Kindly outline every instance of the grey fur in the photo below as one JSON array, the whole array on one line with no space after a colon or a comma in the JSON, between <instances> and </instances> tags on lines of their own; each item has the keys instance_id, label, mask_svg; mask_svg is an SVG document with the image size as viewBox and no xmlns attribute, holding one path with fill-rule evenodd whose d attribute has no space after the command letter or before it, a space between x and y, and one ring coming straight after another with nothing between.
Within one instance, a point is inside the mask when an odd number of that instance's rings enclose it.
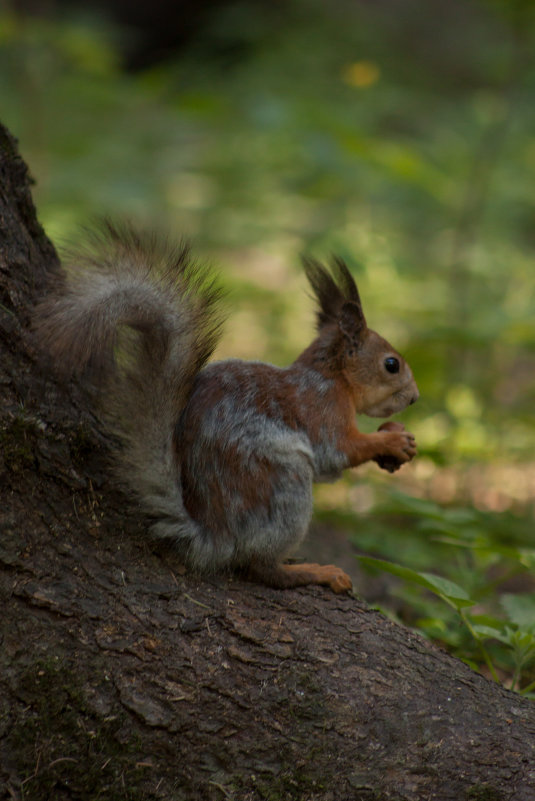
<instances>
[{"instance_id":1,"label":"grey fur","mask_svg":"<svg viewBox=\"0 0 535 801\"><path fill-rule=\"evenodd\" d=\"M156 520L152 527L153 535L179 543L187 558L195 563L208 562L200 528L184 510L173 440L174 426L186 403L195 376L209 357L216 344L220 318L216 306L220 293L213 283L208 269L191 263L188 246L177 246L152 234L143 236L127 225L119 227L106 221L90 233L86 248L69 254L72 262L67 283L58 293L46 299L37 310L36 327L41 346L49 352L65 372L80 372L89 366L105 386L103 409L110 430L122 440L123 448L117 462L119 474L140 498L147 513ZM127 325L135 335L120 340L119 328Z\"/></svg>"}]
</instances>

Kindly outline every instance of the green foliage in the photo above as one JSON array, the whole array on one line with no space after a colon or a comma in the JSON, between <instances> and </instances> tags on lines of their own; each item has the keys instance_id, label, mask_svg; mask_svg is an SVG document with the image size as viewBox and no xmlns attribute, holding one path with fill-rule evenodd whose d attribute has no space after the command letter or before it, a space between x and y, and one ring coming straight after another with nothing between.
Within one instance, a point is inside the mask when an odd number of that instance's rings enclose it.
<instances>
[{"instance_id":1,"label":"green foliage","mask_svg":"<svg viewBox=\"0 0 535 801\"><path fill-rule=\"evenodd\" d=\"M463 588L452 581L441 576L424 572L420 572L383 560L370 557L360 557L361 563L373 568L384 570L407 581L411 581L424 588L433 592L457 611L467 607L473 606L475 602L470 599Z\"/></svg>"},{"instance_id":2,"label":"green foliage","mask_svg":"<svg viewBox=\"0 0 535 801\"><path fill-rule=\"evenodd\" d=\"M405 567L396 562L365 556L358 557L361 564L368 569L384 571L404 582L393 587L393 593L408 605L401 615L429 636L445 643L457 654L477 667L482 661L496 681L500 678L512 688L535 697L535 594L532 590L535 585L529 574L535 564L535 548L526 547L526 540L532 544L523 519L517 521L511 516L482 513L472 509L442 508L433 503L402 496L396 496L386 514L406 515L408 519L397 525L399 555L399 538L405 538L405 530L411 530L413 538L424 537L418 549L419 561L444 571L440 574ZM514 594L503 590L516 584L518 588ZM439 598L443 603L437 604L433 598ZM527 582L530 592L524 589Z\"/></svg>"}]
</instances>

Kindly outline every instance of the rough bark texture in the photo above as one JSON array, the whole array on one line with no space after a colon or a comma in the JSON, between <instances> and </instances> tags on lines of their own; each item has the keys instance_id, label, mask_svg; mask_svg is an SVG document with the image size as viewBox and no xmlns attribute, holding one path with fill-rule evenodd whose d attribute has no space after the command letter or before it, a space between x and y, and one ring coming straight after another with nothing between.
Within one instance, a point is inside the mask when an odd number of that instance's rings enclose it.
<instances>
[{"instance_id":1,"label":"rough bark texture","mask_svg":"<svg viewBox=\"0 0 535 801\"><path fill-rule=\"evenodd\" d=\"M392 623L357 600L316 588L280 592L226 579L203 581L183 574L171 556L157 556L142 538L143 522L108 477L105 440L89 410L84 391L74 383L63 389L40 367L28 330L32 302L44 292L48 275L58 271L57 256L35 218L26 169L8 132L0 128L0 389L2 396L0 427L0 588L2 617L0 625L0 799L78 799L131 799L271 801L277 799L495 801L535 799L535 709L531 703L496 686L416 635Z\"/></svg>"}]
</instances>

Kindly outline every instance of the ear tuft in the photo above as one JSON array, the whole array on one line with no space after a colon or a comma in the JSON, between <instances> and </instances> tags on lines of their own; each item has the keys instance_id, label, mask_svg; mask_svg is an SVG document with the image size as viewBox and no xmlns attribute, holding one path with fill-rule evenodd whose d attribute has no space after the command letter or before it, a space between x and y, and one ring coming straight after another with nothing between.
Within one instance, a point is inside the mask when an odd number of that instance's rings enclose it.
<instances>
[{"instance_id":1,"label":"ear tuft","mask_svg":"<svg viewBox=\"0 0 535 801\"><path fill-rule=\"evenodd\" d=\"M357 345L361 339L363 334L366 329L366 322L360 304L354 301L347 301L342 307L338 320L338 324L341 331L350 341L352 344Z\"/></svg>"},{"instance_id":2,"label":"ear tuft","mask_svg":"<svg viewBox=\"0 0 535 801\"><path fill-rule=\"evenodd\" d=\"M332 263L332 271L335 275L337 279L337 282L345 299L348 300L353 301L358 304L362 312L362 305L357 285L344 260L339 257L334 257Z\"/></svg>"},{"instance_id":3,"label":"ear tuft","mask_svg":"<svg viewBox=\"0 0 535 801\"><path fill-rule=\"evenodd\" d=\"M330 271L318 261L307 257L303 257L303 266L307 277L318 303L317 326L319 330L328 323L340 323L340 319L344 306L349 303L355 306L360 312L360 316L365 326L364 316L357 286L347 266L343 260L337 257L333 259Z\"/></svg>"}]
</instances>

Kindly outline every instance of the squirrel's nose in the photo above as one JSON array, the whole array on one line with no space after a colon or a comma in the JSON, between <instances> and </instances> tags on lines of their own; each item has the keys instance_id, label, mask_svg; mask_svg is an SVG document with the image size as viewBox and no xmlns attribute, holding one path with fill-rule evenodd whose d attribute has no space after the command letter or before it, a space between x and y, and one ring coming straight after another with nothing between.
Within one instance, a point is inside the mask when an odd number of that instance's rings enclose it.
<instances>
[{"instance_id":1,"label":"squirrel's nose","mask_svg":"<svg viewBox=\"0 0 535 801\"><path fill-rule=\"evenodd\" d=\"M415 403L418 399L419 397L419 393L417 390L411 399L409 405L411 405Z\"/></svg>"}]
</instances>

